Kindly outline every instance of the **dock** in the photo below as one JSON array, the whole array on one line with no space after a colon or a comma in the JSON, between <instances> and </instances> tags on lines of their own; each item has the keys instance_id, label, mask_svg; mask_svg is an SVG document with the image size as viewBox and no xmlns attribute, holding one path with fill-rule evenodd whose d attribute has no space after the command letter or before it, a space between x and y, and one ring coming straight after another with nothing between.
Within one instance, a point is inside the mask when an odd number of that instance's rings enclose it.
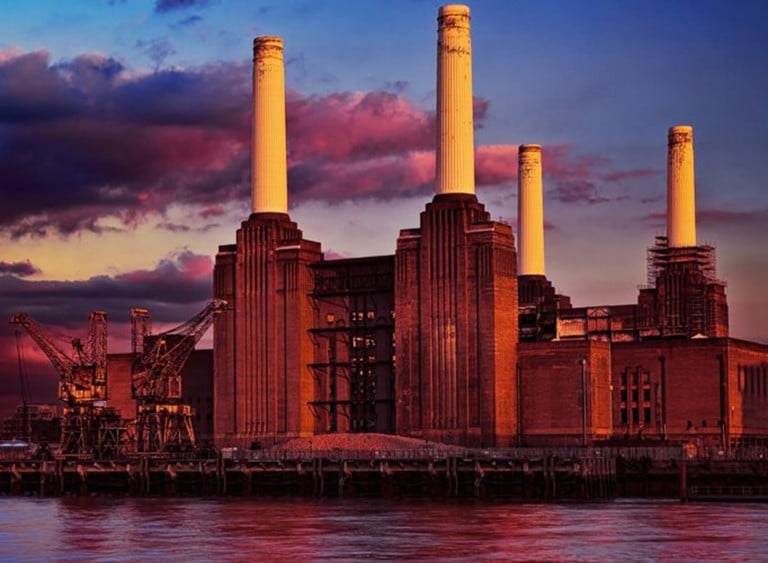
<instances>
[{"instance_id":1,"label":"dock","mask_svg":"<svg viewBox=\"0 0 768 563\"><path fill-rule=\"evenodd\" d=\"M246 452L238 456L219 455L212 459L189 459L153 454L117 461L94 461L62 458L51 461L17 460L0 460L0 494L53 496L64 495L199 496L401 497L480 498L534 500L572 499L577 500L606 499L614 497L616 466L614 459L598 456L570 456L544 455L539 450L512 456L497 452L450 453L406 450L381 452L335 451L278 452Z\"/></svg>"}]
</instances>

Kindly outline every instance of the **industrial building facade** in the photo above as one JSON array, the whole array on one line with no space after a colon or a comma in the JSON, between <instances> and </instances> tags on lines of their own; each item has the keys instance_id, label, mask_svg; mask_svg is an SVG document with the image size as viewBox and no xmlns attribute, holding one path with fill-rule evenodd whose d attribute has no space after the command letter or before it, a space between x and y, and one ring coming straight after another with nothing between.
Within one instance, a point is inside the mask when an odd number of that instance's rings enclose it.
<instances>
[{"instance_id":1,"label":"industrial building facade","mask_svg":"<svg viewBox=\"0 0 768 563\"><path fill-rule=\"evenodd\" d=\"M697 440L703 445L727 447L760 442L768 435L768 346L729 339L725 285L715 276L714 249L696 243L692 128L672 127L669 135L667 236L659 238L649 252L649 284L640 290L637 304L574 308L567 296L559 295L544 270L541 146L519 146L519 244L508 224L492 221L475 194L470 23L468 7L451 4L438 12L436 185L434 197L421 214L418 227L400 230L395 255L326 261L319 243L307 240L288 214L282 41L274 36L254 39L254 87L252 213L237 231L235 244L219 246L214 269L214 297L230 304L214 321L213 382L215 443L219 446L261 447L292 438L331 432L386 432L475 447L527 445L586 444L609 439Z\"/></svg>"}]
</instances>

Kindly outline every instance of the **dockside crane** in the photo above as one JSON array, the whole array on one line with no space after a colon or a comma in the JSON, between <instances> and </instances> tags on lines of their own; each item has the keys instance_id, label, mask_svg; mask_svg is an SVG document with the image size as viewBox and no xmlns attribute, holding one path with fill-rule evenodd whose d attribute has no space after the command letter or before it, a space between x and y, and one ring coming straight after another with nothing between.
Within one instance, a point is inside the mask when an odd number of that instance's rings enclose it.
<instances>
[{"instance_id":1,"label":"dockside crane","mask_svg":"<svg viewBox=\"0 0 768 563\"><path fill-rule=\"evenodd\" d=\"M29 412L30 396L27 388L28 384L28 380L26 372L26 366L23 353L23 348L21 342L21 330L17 325L14 330L18 364L18 368L20 388L20 395L22 403L22 408L20 429L19 437L28 443L31 439L31 430L29 416Z\"/></svg>"},{"instance_id":2,"label":"dockside crane","mask_svg":"<svg viewBox=\"0 0 768 563\"><path fill-rule=\"evenodd\" d=\"M66 454L91 455L97 458L112 457L117 454L125 430L117 411L106 406L107 392L107 314L103 311L92 311L89 315L88 333L85 343L78 337L67 339L72 351L67 352L52 334L29 315L23 312L14 315L11 320L12 325L25 330L50 361L59 377L58 388L59 399L63 402L61 437L61 453Z\"/></svg>"},{"instance_id":3,"label":"dockside crane","mask_svg":"<svg viewBox=\"0 0 768 563\"><path fill-rule=\"evenodd\" d=\"M151 334L151 317L147 309L131 308L133 362L131 379L132 393L137 405L136 428L136 448L138 452L162 452L197 448L192 420L194 409L182 401L182 369L199 341L213 322L214 316L226 307L226 300L213 300L198 314L184 323L170 330L157 334Z\"/></svg>"}]
</instances>

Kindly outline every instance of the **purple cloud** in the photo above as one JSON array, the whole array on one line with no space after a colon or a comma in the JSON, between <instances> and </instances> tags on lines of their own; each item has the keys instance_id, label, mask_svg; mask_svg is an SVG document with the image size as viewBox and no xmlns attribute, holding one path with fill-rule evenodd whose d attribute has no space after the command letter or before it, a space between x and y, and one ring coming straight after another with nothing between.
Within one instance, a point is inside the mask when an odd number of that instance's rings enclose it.
<instances>
[{"instance_id":1,"label":"purple cloud","mask_svg":"<svg viewBox=\"0 0 768 563\"><path fill-rule=\"evenodd\" d=\"M548 192L552 198L565 203L578 203L595 204L608 202L610 199L604 196L600 195L596 186L593 182L586 180L564 180L557 183L555 187Z\"/></svg>"},{"instance_id":2,"label":"purple cloud","mask_svg":"<svg viewBox=\"0 0 768 563\"><path fill-rule=\"evenodd\" d=\"M249 196L251 85L251 65L218 63L185 70L166 70L137 75L113 58L85 54L68 61L53 64L47 52L24 53L4 51L0 57L0 119L3 149L0 153L0 195L6 203L0 210L0 230L13 237L132 229L150 216L161 217L173 203L198 207L203 218L220 211L221 201L247 201ZM291 90L287 96L288 154L290 201L294 204L307 199L339 200L355 197L393 198L431 191L434 175L435 115L397 93L382 90L369 92L337 92L326 95L305 95ZM643 170L611 170L609 161L599 156L576 156L569 145L545 146L544 172L558 183L554 196L569 203L605 201L600 185L646 174ZM478 146L476 173L478 186L501 186L517 178L515 145ZM488 101L475 98L475 122L481 126L488 113Z\"/></svg>"},{"instance_id":3,"label":"purple cloud","mask_svg":"<svg viewBox=\"0 0 768 563\"><path fill-rule=\"evenodd\" d=\"M13 275L19 277L27 277L36 274L41 273L41 270L35 266L28 260L21 262L10 262L0 261L0 275L7 274Z\"/></svg>"}]
</instances>

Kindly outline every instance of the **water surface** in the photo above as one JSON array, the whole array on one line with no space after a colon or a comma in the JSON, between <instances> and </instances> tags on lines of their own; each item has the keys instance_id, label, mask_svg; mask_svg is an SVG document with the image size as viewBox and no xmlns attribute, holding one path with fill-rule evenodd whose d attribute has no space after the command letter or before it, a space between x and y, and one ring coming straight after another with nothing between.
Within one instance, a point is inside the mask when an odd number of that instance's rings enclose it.
<instances>
[{"instance_id":1,"label":"water surface","mask_svg":"<svg viewBox=\"0 0 768 563\"><path fill-rule=\"evenodd\" d=\"M5 560L82 560L159 561L328 560L395 560L459 561L480 560L566 560L591 561L684 559L722 561L768 560L768 506L759 504L682 504L672 501L620 501L596 504L498 504L463 502L355 500L176 499L0 497L0 559Z\"/></svg>"}]
</instances>

